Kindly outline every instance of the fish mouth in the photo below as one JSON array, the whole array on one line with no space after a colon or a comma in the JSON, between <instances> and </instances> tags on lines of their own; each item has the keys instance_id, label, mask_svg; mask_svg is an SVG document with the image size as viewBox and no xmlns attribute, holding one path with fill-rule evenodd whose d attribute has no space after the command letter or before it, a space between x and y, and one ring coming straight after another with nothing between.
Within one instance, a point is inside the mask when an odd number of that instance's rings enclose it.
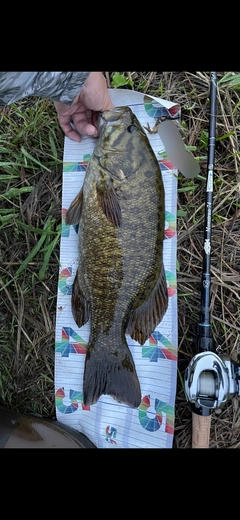
<instances>
[{"instance_id":1,"label":"fish mouth","mask_svg":"<svg viewBox=\"0 0 240 520\"><path fill-rule=\"evenodd\" d=\"M129 107L123 106L119 106L121 107L114 107L114 108L107 111L101 112L99 115L98 122L99 128L104 125L106 126L119 121L123 117L125 113L129 111Z\"/></svg>"},{"instance_id":2,"label":"fish mouth","mask_svg":"<svg viewBox=\"0 0 240 520\"><path fill-rule=\"evenodd\" d=\"M103 144L103 140L104 132L108 126L108 130L115 129L118 125L124 118L125 116L131 112L130 108L127 106L119 106L109 110L105 111L99 113L98 120L98 128L99 136L98 143L94 149L94 156L100 160L103 154L103 150L102 146L104 146L104 153L109 152L117 154L118 150L113 149L109 144L109 139L105 139Z\"/></svg>"}]
</instances>

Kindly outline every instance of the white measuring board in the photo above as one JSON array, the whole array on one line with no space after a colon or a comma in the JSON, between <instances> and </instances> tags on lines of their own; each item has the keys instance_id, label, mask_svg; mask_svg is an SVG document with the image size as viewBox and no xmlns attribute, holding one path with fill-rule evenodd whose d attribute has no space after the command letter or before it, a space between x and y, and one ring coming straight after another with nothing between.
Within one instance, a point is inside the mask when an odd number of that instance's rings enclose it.
<instances>
[{"instance_id":1,"label":"white measuring board","mask_svg":"<svg viewBox=\"0 0 240 520\"><path fill-rule=\"evenodd\" d=\"M119 403L109 396L105 395L101 396L97 403L89 407L84 407L82 390L85 356L89 333L89 322L81 328L77 327L71 312L71 299L72 285L78 265L78 227L65 225L66 212L82 185L89 157L92 153L96 140L86 137L79 144L65 137L63 166L62 215L62 231L60 249L60 265L57 304L55 358L55 398L57 419L83 433L99 448L171 448L174 434L174 414L176 390L178 329L177 318L176 255L177 240L176 231L177 187L177 170L168 160L158 133L146 133L161 167L165 190L165 234L163 258L168 286L169 300L168 309L162 321L142 347L127 335L127 341L133 356L142 391L142 400L138 410ZM157 118L163 115L172 116L180 111L178 106L168 102L128 90L110 89L110 94L115 106L129 105L143 126L149 125L153 128Z\"/></svg>"}]
</instances>

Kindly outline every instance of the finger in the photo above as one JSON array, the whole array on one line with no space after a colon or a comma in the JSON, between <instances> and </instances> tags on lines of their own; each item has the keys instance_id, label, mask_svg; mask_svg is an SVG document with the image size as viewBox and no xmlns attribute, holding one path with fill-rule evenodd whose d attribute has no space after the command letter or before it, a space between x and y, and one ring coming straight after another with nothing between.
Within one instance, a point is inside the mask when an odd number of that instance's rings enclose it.
<instances>
[{"instance_id":1,"label":"finger","mask_svg":"<svg viewBox=\"0 0 240 520\"><path fill-rule=\"evenodd\" d=\"M84 114L83 112L77 113L72 115L72 121L74 125L74 127L81 135L85 135L95 137L97 137L98 133L97 125L95 125L95 122L92 116L92 112L87 110Z\"/></svg>"},{"instance_id":2,"label":"finger","mask_svg":"<svg viewBox=\"0 0 240 520\"><path fill-rule=\"evenodd\" d=\"M98 137L98 133L97 116L99 115L84 107L78 107L78 111L74 113L70 114L69 112L74 110L72 106L71 109L65 114L58 114L59 123L65 134L72 139L79 142L81 141L81 136L78 140L73 132L78 134L83 135L94 137Z\"/></svg>"},{"instance_id":3,"label":"finger","mask_svg":"<svg viewBox=\"0 0 240 520\"><path fill-rule=\"evenodd\" d=\"M60 125L65 135L72 140L77 142L81 142L81 137L77 131L73 129L73 128L70 123L60 123Z\"/></svg>"},{"instance_id":4,"label":"finger","mask_svg":"<svg viewBox=\"0 0 240 520\"><path fill-rule=\"evenodd\" d=\"M80 121L82 122L74 122L74 125L77 131L82 135L90 136L92 137L96 137L98 136L98 132L97 128L93 125L85 121Z\"/></svg>"}]
</instances>

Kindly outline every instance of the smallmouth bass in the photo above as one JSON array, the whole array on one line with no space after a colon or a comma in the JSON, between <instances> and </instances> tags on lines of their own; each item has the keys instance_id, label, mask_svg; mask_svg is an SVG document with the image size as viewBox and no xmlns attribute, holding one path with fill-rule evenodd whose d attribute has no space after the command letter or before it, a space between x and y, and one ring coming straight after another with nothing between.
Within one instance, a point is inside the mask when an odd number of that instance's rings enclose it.
<instances>
[{"instance_id":1,"label":"smallmouth bass","mask_svg":"<svg viewBox=\"0 0 240 520\"><path fill-rule=\"evenodd\" d=\"M102 394L110 395L119 402L137 408L141 401L141 390L133 358L126 340L127 333L142 346L163 318L168 306L168 295L163 260L163 249L165 214L165 198L163 182L160 167L147 137L138 120L129 107L115 107L99 115L99 136L87 168L82 188L69 207L66 217L66 224L79 224L78 236L79 246L79 263L72 290L72 313L79 328L90 319L90 333L85 362L83 381L83 400L86 407L96 403Z\"/></svg>"}]
</instances>

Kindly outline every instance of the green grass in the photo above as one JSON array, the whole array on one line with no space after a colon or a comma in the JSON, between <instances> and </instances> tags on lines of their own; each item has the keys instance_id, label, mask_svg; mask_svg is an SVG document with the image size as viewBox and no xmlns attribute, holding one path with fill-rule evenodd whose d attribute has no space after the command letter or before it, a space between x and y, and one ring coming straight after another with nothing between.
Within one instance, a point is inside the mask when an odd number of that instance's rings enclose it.
<instances>
[{"instance_id":1,"label":"green grass","mask_svg":"<svg viewBox=\"0 0 240 520\"><path fill-rule=\"evenodd\" d=\"M50 101L28 98L5 108L0 117L1 134L0 141L0 255L1 262L0 295L1 305L0 320L0 400L9 406L24 412L32 411L46 415L54 414L53 391L54 332L59 257L59 242L61 230L61 184L63 141L63 134L58 123L55 109Z\"/></svg>"}]
</instances>

